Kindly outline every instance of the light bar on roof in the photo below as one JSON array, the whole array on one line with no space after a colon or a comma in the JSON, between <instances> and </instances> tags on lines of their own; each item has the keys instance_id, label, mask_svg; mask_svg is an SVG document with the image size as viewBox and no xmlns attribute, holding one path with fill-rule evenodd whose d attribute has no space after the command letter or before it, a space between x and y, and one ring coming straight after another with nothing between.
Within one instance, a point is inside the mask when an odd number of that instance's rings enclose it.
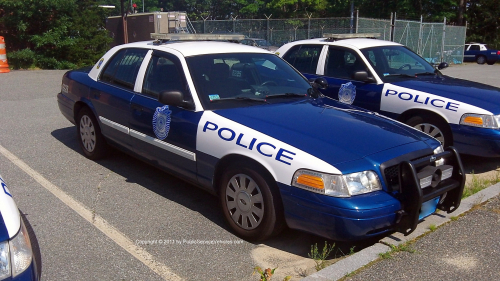
<instances>
[{"instance_id":1,"label":"light bar on roof","mask_svg":"<svg viewBox=\"0 0 500 281\"><path fill-rule=\"evenodd\" d=\"M178 33L151 33L151 38L155 40L174 40L182 41L205 40L222 40L237 41L242 40L246 37L244 35L236 34L200 34Z\"/></svg>"},{"instance_id":2,"label":"light bar on roof","mask_svg":"<svg viewBox=\"0 0 500 281\"><path fill-rule=\"evenodd\" d=\"M324 32L323 37L330 39L338 40L342 39L361 38L377 38L381 36L381 33L351 33L339 34L325 33Z\"/></svg>"}]
</instances>

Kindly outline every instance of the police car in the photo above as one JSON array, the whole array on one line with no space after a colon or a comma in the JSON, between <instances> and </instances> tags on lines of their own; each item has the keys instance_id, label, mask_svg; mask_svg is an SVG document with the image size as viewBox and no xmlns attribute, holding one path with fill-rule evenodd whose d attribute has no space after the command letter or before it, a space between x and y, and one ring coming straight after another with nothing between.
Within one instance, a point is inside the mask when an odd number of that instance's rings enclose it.
<instances>
[{"instance_id":1,"label":"police car","mask_svg":"<svg viewBox=\"0 0 500 281\"><path fill-rule=\"evenodd\" d=\"M25 280L39 280L39 277L31 245L29 234L20 215L19 211L5 182L0 175L0 182L1 186L0 191L0 280L18 281Z\"/></svg>"},{"instance_id":2,"label":"police car","mask_svg":"<svg viewBox=\"0 0 500 281\"><path fill-rule=\"evenodd\" d=\"M444 151L439 141L410 127L374 113L347 105L321 95L316 88L326 86L321 79L312 84L278 56L259 48L227 42L193 41L213 38L209 35L169 34L152 34L156 41L131 43L114 47L100 59L92 69L69 71L63 76L61 91L57 96L59 107L63 115L77 127L77 137L86 158L97 159L105 156L109 145L117 147L151 164L188 181L218 196L227 223L236 234L247 240L262 240L276 234L286 226L337 240L358 240L396 230L407 234L414 230L419 221L439 209L451 212L459 206L464 183L464 175L459 156L452 147ZM218 40L241 40L244 36L215 35Z\"/></svg>"},{"instance_id":3,"label":"police car","mask_svg":"<svg viewBox=\"0 0 500 281\"><path fill-rule=\"evenodd\" d=\"M500 89L495 87L443 75L439 70L448 66L443 62L436 69L422 58L404 46L393 42L367 38L352 38L356 37L377 37L377 34L325 34L325 38L313 39L298 41L287 44L278 49L277 53L307 77L313 79L320 77L325 78L329 85L322 93L341 102L358 106L388 116L418 129L438 139L446 147L452 145L461 153L487 157L500 157Z\"/></svg>"}]
</instances>

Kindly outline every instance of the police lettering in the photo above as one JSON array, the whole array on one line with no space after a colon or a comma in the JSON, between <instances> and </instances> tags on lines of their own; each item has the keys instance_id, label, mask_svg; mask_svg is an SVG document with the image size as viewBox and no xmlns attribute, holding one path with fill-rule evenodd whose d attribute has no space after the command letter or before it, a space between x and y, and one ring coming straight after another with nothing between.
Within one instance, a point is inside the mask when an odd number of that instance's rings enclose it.
<instances>
[{"instance_id":1,"label":"police lettering","mask_svg":"<svg viewBox=\"0 0 500 281\"><path fill-rule=\"evenodd\" d=\"M396 96L400 99L404 101L412 101L416 103L434 106L434 107L439 108L443 108L447 110L454 111L456 112L460 104L455 103L451 102L447 102L441 99L435 98L431 99L430 97L423 97L417 94L413 94L405 92L396 92L398 91L388 89L385 94L385 96Z\"/></svg>"},{"instance_id":2,"label":"police lettering","mask_svg":"<svg viewBox=\"0 0 500 281\"><path fill-rule=\"evenodd\" d=\"M250 150L256 151L262 155L266 157L274 157L275 160L281 162L285 164L290 165L294 155L297 154L282 148L278 148L274 145L270 143L263 141L259 141L255 138L245 137L244 133L237 134L236 132L229 128L220 128L217 124L207 121L203 128L203 132L212 131L216 131L220 139L225 140L223 141L233 142L237 145Z\"/></svg>"}]
</instances>

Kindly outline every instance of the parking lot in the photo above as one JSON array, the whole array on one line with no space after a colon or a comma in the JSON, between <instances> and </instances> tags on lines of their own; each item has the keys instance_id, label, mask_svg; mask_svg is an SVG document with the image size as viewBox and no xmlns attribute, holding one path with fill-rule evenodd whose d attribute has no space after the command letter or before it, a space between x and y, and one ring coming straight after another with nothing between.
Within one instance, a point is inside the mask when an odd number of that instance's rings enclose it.
<instances>
[{"instance_id":1,"label":"parking lot","mask_svg":"<svg viewBox=\"0 0 500 281\"><path fill-rule=\"evenodd\" d=\"M6 181L19 207L36 234L36 248L41 257L42 279L50 280L258 280L258 276L251 276L254 266L278 268L276 280L285 275L291 275L296 279L313 272L314 263L308 256L311 245L323 241L315 236L287 229L279 236L262 244L253 244L234 236L224 223L217 198L193 186L118 151L114 151L108 158L95 162L82 156L76 137L76 128L61 115L57 106L56 97L64 71L14 71L0 75L0 173ZM450 67L442 72L448 75L473 80L499 87L500 63L492 66L471 64ZM500 160L465 156L463 160L467 171L487 177L500 165Z\"/></svg>"}]
</instances>

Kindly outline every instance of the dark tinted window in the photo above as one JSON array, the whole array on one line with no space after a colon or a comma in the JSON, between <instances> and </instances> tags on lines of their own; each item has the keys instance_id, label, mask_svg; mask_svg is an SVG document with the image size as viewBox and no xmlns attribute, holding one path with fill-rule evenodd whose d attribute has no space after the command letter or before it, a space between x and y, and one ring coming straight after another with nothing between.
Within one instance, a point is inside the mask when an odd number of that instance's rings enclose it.
<instances>
[{"instance_id":1,"label":"dark tinted window","mask_svg":"<svg viewBox=\"0 0 500 281\"><path fill-rule=\"evenodd\" d=\"M292 65L298 70L303 73L315 74L320 54L323 47L322 45L298 45L293 47L287 52L283 58Z\"/></svg>"},{"instance_id":2,"label":"dark tinted window","mask_svg":"<svg viewBox=\"0 0 500 281\"><path fill-rule=\"evenodd\" d=\"M470 49L468 50L473 51L479 51L480 50L480 46L478 45L471 45Z\"/></svg>"},{"instance_id":3,"label":"dark tinted window","mask_svg":"<svg viewBox=\"0 0 500 281\"><path fill-rule=\"evenodd\" d=\"M346 79L352 79L354 72L363 70L369 72L365 64L356 52L346 49L342 49L338 48L330 47L327 57L325 67L325 75L332 77ZM369 54L368 56L370 60L373 60L373 63L376 64L376 58L372 52L371 57Z\"/></svg>"},{"instance_id":4,"label":"dark tinted window","mask_svg":"<svg viewBox=\"0 0 500 281\"><path fill-rule=\"evenodd\" d=\"M145 56L148 50L144 49L123 49L118 51L106 66L101 75L100 80L108 83L122 87L128 89L133 90L138 71Z\"/></svg>"},{"instance_id":5,"label":"dark tinted window","mask_svg":"<svg viewBox=\"0 0 500 281\"><path fill-rule=\"evenodd\" d=\"M166 55L162 56L153 55L147 69L143 85L142 93L157 99L161 91L180 91L186 94L185 90L186 86L184 75L181 68L180 63L175 57Z\"/></svg>"}]
</instances>

